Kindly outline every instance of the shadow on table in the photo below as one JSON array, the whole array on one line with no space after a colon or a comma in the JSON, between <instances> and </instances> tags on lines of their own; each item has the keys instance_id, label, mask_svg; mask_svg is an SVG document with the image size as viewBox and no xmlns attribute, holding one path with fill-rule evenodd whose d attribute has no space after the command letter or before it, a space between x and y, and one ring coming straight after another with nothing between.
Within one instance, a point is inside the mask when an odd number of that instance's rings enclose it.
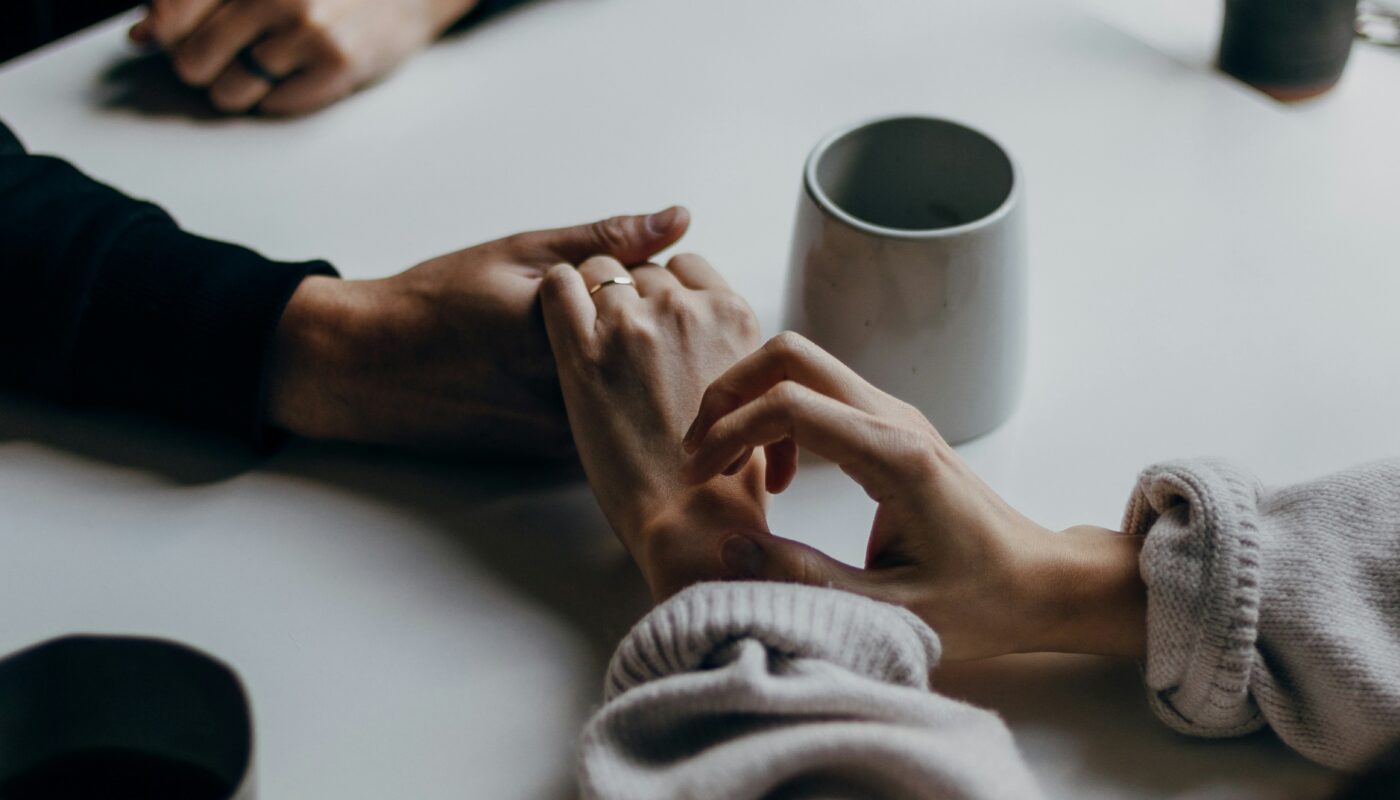
<instances>
[{"instance_id":1,"label":"shadow on table","mask_svg":"<svg viewBox=\"0 0 1400 800\"><path fill-rule=\"evenodd\" d=\"M65 457L133 470L151 480L193 488L237 480L245 474L279 475L332 487L414 515L461 551L464 575L484 570L512 585L521 596L576 632L587 645L592 675L600 677L616 643L649 606L645 585L599 512L577 464L502 460L478 461L358 446L292 441L272 456L261 457L240 443L138 417L105 412L69 410L19 398L0 396L0 447L29 442ZM573 774L560 775L558 797L574 797ZM591 693L560 718L571 718L599 699Z\"/></svg>"},{"instance_id":2,"label":"shadow on table","mask_svg":"<svg viewBox=\"0 0 1400 800\"><path fill-rule=\"evenodd\" d=\"M647 607L645 587L597 509L577 463L410 453L395 449L293 440L277 453L262 457L240 442L118 412L75 410L13 396L0 396L0 444L29 441L87 460L134 470L175 486L197 487L228 481L253 471L329 485L419 516L472 557L580 631L599 647L599 664L604 663L616 641Z\"/></svg>"},{"instance_id":3,"label":"shadow on table","mask_svg":"<svg viewBox=\"0 0 1400 800\"><path fill-rule=\"evenodd\" d=\"M935 675L934 686L951 696L997 711L1014 730L1020 748L1031 762L1073 765L1076 773L1068 776L1079 787L1094 786L1093 797L1178 797L1247 799L1327 797L1336 782L1335 774L1292 753L1271 731L1227 740L1196 739L1175 733L1152 717L1137 664L1128 660L1053 654L1036 654L941 665ZM1056 796L1056 787L1046 786L1048 796Z\"/></svg>"},{"instance_id":4,"label":"shadow on table","mask_svg":"<svg viewBox=\"0 0 1400 800\"><path fill-rule=\"evenodd\" d=\"M231 117L220 112L209 103L205 89L186 86L175 74L165 53L152 52L132 56L113 63L98 78L99 102L103 107L125 109L150 117L182 117L201 120L214 120ZM483 32L495 22L522 6L539 3L543 0L483 0L476 9L447 31L442 38L442 42L455 42ZM233 115L240 119L251 115Z\"/></svg>"},{"instance_id":5,"label":"shadow on table","mask_svg":"<svg viewBox=\"0 0 1400 800\"><path fill-rule=\"evenodd\" d=\"M128 109L149 117L181 117L205 120L219 119L222 115L209 102L203 89L188 86L180 81L171 67L168 59L163 53L149 53L135 56L115 63L100 75L100 102L103 107Z\"/></svg>"}]
</instances>

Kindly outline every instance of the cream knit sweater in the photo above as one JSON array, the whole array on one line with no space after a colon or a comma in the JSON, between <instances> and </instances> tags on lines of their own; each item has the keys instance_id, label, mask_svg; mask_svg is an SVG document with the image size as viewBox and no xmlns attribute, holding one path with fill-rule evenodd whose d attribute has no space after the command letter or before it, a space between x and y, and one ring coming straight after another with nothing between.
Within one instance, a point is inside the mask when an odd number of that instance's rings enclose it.
<instances>
[{"instance_id":1,"label":"cream knit sweater","mask_svg":"<svg viewBox=\"0 0 1400 800\"><path fill-rule=\"evenodd\" d=\"M590 720L582 742L581 781L586 798L654 800L658 798L1036 798L1041 796L1003 723L994 714L930 692L927 679L940 654L936 635L906 610L829 589L777 584L729 583L694 586L655 609L623 640L610 665L603 708ZM1356 769L1400 736L1400 461L1372 464L1298 486L1266 492L1251 476L1225 462L1196 461L1161 464L1144 471L1126 513L1125 531L1147 534L1140 567L1149 592L1147 682L1151 706L1166 724L1184 733L1214 737L1240 735L1268 725L1301 754L1330 766Z\"/></svg>"}]
</instances>

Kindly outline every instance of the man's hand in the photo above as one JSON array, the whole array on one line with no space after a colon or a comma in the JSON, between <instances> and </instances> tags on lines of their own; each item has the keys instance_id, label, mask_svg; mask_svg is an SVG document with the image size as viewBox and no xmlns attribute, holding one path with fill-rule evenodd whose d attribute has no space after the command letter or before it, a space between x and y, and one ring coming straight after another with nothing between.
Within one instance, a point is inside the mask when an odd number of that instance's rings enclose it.
<instances>
[{"instance_id":1,"label":"man's hand","mask_svg":"<svg viewBox=\"0 0 1400 800\"><path fill-rule=\"evenodd\" d=\"M130 37L138 43L157 46L169 54L178 75L188 85L208 88L210 100L218 108L231 114L256 109L273 114L301 114L326 106L387 72L435 38L474 7L479 0L150 0L148 15L131 28Z\"/></svg>"},{"instance_id":2,"label":"man's hand","mask_svg":"<svg viewBox=\"0 0 1400 800\"><path fill-rule=\"evenodd\" d=\"M312 438L391 444L430 449L454 448L504 451L516 454L563 454L572 449L555 367L540 311L539 288L548 268L562 263L577 264L602 253L628 265L639 264L680 239L689 225L689 213L679 206L651 216L619 217L578 227L521 234L442 256L384 280L350 281L321 277L308 278L293 296L279 326L271 359L267 416L272 423L291 432Z\"/></svg>"}]
</instances>

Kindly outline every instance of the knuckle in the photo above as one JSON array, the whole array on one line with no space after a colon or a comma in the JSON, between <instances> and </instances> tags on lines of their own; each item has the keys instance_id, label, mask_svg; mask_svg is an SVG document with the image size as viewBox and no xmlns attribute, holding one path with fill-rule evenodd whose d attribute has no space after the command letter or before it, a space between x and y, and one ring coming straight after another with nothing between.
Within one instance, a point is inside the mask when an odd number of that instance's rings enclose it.
<instances>
[{"instance_id":1,"label":"knuckle","mask_svg":"<svg viewBox=\"0 0 1400 800\"><path fill-rule=\"evenodd\" d=\"M621 315L615 322L613 326L615 333L625 341L633 345L651 345L660 341L661 335L657 325L651 319L635 315Z\"/></svg>"},{"instance_id":2,"label":"knuckle","mask_svg":"<svg viewBox=\"0 0 1400 800\"><path fill-rule=\"evenodd\" d=\"M809 342L799 334L789 330L780 333L769 341L766 346L770 353L781 359L788 360L800 359L806 352Z\"/></svg>"},{"instance_id":3,"label":"knuckle","mask_svg":"<svg viewBox=\"0 0 1400 800\"><path fill-rule=\"evenodd\" d=\"M303 22L311 21L312 7L310 0L273 0L273 4L279 12L287 18Z\"/></svg>"},{"instance_id":4,"label":"knuckle","mask_svg":"<svg viewBox=\"0 0 1400 800\"><path fill-rule=\"evenodd\" d=\"M628 241L628 225L627 218L619 216L593 223L591 227L592 236L600 252L616 252L624 247Z\"/></svg>"},{"instance_id":5,"label":"knuckle","mask_svg":"<svg viewBox=\"0 0 1400 800\"><path fill-rule=\"evenodd\" d=\"M798 383L788 380L783 380L774 386L769 392L770 404L773 410L785 415L789 414L791 409L801 403L805 395L805 390Z\"/></svg>"},{"instance_id":6,"label":"knuckle","mask_svg":"<svg viewBox=\"0 0 1400 800\"><path fill-rule=\"evenodd\" d=\"M889 451L913 476L921 480L927 480L937 473L939 466L936 444L926 432L901 426L889 425L886 430Z\"/></svg>"},{"instance_id":7,"label":"knuckle","mask_svg":"<svg viewBox=\"0 0 1400 800\"><path fill-rule=\"evenodd\" d=\"M501 253L519 257L522 254L530 254L540 250L536 245L537 239L531 232L512 234L497 240L477 246Z\"/></svg>"},{"instance_id":8,"label":"knuckle","mask_svg":"<svg viewBox=\"0 0 1400 800\"><path fill-rule=\"evenodd\" d=\"M327 45L323 49L319 59L320 64L332 71L338 73L344 73L353 66L353 59L349 52L343 47L331 41L331 35L330 31L319 26L315 28L317 34L327 41Z\"/></svg>"},{"instance_id":9,"label":"knuckle","mask_svg":"<svg viewBox=\"0 0 1400 800\"><path fill-rule=\"evenodd\" d=\"M172 59L172 65L177 75L184 83L194 86L205 86L208 82L200 54L187 47L178 51Z\"/></svg>"},{"instance_id":10,"label":"knuckle","mask_svg":"<svg viewBox=\"0 0 1400 800\"><path fill-rule=\"evenodd\" d=\"M592 273L613 271L622 268L620 262L608 255L593 255L584 261L579 266L580 271Z\"/></svg>"},{"instance_id":11,"label":"knuckle","mask_svg":"<svg viewBox=\"0 0 1400 800\"><path fill-rule=\"evenodd\" d=\"M724 384L716 383L708 387L702 394L700 408L713 414L724 412L737 406L740 398L737 393Z\"/></svg>"},{"instance_id":12,"label":"knuckle","mask_svg":"<svg viewBox=\"0 0 1400 800\"><path fill-rule=\"evenodd\" d=\"M692 252L685 252L673 256L667 263L669 268L674 268L685 269L708 263L701 256Z\"/></svg>"},{"instance_id":13,"label":"knuckle","mask_svg":"<svg viewBox=\"0 0 1400 800\"><path fill-rule=\"evenodd\" d=\"M689 330L701 322L700 313L693 300L684 293L673 288L668 287L658 291L654 296L659 309L663 314L677 321L683 330Z\"/></svg>"},{"instance_id":14,"label":"knuckle","mask_svg":"<svg viewBox=\"0 0 1400 800\"><path fill-rule=\"evenodd\" d=\"M728 291L723 291L715 294L714 301L718 315L727 322L734 324L757 326L756 316L745 299L736 293Z\"/></svg>"},{"instance_id":15,"label":"knuckle","mask_svg":"<svg viewBox=\"0 0 1400 800\"><path fill-rule=\"evenodd\" d=\"M565 293L573 277L568 272L561 270L551 270L542 278L540 290L543 297L553 300L560 297Z\"/></svg>"},{"instance_id":16,"label":"knuckle","mask_svg":"<svg viewBox=\"0 0 1400 800\"><path fill-rule=\"evenodd\" d=\"M237 113L246 109L248 104L242 101L238 94L227 89L216 86L209 91L209 98L212 105L220 111L227 113Z\"/></svg>"}]
</instances>

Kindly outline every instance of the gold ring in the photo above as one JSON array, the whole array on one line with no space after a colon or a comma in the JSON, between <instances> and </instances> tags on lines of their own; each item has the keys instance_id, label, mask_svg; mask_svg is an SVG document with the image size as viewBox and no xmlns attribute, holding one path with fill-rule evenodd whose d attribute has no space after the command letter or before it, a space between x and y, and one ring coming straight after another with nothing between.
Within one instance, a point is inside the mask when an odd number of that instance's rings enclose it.
<instances>
[{"instance_id":1,"label":"gold ring","mask_svg":"<svg viewBox=\"0 0 1400 800\"><path fill-rule=\"evenodd\" d=\"M589 295L592 296L602 289L611 285L631 286L635 289L635 281L629 276L623 276L604 280L589 290Z\"/></svg>"}]
</instances>

